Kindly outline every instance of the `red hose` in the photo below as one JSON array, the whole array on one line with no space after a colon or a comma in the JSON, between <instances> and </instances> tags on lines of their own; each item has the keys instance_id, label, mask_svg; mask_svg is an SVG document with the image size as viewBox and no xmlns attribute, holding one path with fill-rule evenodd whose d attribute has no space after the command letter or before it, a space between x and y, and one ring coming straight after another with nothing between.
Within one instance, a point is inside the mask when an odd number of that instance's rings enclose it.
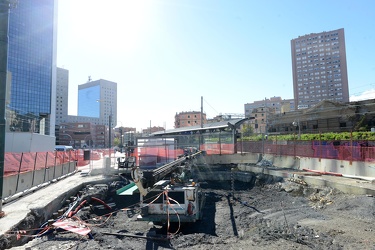
<instances>
[{"instance_id":1,"label":"red hose","mask_svg":"<svg viewBox=\"0 0 375 250\"><path fill-rule=\"evenodd\" d=\"M80 205L73 211L70 211L68 215L68 218L72 217L74 215L78 212L87 201L88 200L83 200L85 201L82 201Z\"/></svg>"},{"instance_id":2,"label":"red hose","mask_svg":"<svg viewBox=\"0 0 375 250\"><path fill-rule=\"evenodd\" d=\"M108 210L112 210L112 208L110 206L100 199L95 197L92 197L92 200L96 201L104 205Z\"/></svg>"}]
</instances>

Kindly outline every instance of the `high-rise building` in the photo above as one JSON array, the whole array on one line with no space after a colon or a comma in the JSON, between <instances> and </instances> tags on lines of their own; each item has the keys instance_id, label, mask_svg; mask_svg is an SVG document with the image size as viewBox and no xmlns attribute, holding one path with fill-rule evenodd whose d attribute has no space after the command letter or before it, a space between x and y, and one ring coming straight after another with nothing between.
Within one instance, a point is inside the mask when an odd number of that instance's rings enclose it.
<instances>
[{"instance_id":1,"label":"high-rise building","mask_svg":"<svg viewBox=\"0 0 375 250\"><path fill-rule=\"evenodd\" d=\"M117 83L106 80L101 79L96 81L90 81L84 84L78 85L78 117L83 117L94 118L98 118L98 124L105 125L109 125L109 119L111 119L111 128L115 127L117 123ZM79 119L83 121L83 118Z\"/></svg>"},{"instance_id":2,"label":"high-rise building","mask_svg":"<svg viewBox=\"0 0 375 250\"><path fill-rule=\"evenodd\" d=\"M55 142L55 114L56 82L57 13L57 0L19 0L17 1L2 1L2 13L7 2L11 7L6 16L8 22L7 29L1 29L3 37L7 37L2 46L7 47L5 59L7 71L6 100L5 148L5 152L33 152L53 150Z\"/></svg>"},{"instance_id":3,"label":"high-rise building","mask_svg":"<svg viewBox=\"0 0 375 250\"><path fill-rule=\"evenodd\" d=\"M56 49L57 5L55 0L18 0L16 8L11 8L9 13L8 50L8 71L11 76L10 91L10 98L7 112L12 114L12 119L8 121L8 127L18 132L31 132L46 135L54 136L55 108L55 83Z\"/></svg>"},{"instance_id":4,"label":"high-rise building","mask_svg":"<svg viewBox=\"0 0 375 250\"><path fill-rule=\"evenodd\" d=\"M346 52L345 43L344 28L336 30L312 34L301 36L291 40L292 67L294 96L295 104L297 109L312 107L323 100L330 100L338 102L349 102L348 79L347 73Z\"/></svg>"},{"instance_id":5,"label":"high-rise building","mask_svg":"<svg viewBox=\"0 0 375 250\"><path fill-rule=\"evenodd\" d=\"M69 71L65 69L57 67L56 82L56 124L58 124L67 122L68 111L69 95Z\"/></svg>"}]
</instances>

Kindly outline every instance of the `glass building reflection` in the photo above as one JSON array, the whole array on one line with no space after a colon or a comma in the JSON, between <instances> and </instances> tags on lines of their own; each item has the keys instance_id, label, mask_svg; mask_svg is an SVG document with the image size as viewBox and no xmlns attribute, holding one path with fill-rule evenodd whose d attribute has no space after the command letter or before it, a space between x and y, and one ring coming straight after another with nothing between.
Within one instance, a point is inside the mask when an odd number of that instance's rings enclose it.
<instances>
[{"instance_id":1,"label":"glass building reflection","mask_svg":"<svg viewBox=\"0 0 375 250\"><path fill-rule=\"evenodd\" d=\"M56 10L56 1L52 0L19 0L16 8L12 8L9 13L8 72L10 76L10 96L7 102L7 116L8 127L10 131L19 132L30 132L50 135L54 128L50 129L54 124L53 111L50 106L53 101L53 90L55 73L56 49Z\"/></svg>"}]
</instances>

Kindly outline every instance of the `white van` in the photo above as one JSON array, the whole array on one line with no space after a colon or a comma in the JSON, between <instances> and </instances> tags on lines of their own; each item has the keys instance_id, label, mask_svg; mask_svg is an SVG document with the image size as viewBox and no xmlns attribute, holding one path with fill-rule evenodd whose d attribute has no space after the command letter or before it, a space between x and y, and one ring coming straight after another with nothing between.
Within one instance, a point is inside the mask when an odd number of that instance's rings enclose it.
<instances>
[{"instance_id":1,"label":"white van","mask_svg":"<svg viewBox=\"0 0 375 250\"><path fill-rule=\"evenodd\" d=\"M66 152L70 151L74 151L73 147L72 146L60 145L56 145L55 147L55 151L62 151Z\"/></svg>"}]
</instances>

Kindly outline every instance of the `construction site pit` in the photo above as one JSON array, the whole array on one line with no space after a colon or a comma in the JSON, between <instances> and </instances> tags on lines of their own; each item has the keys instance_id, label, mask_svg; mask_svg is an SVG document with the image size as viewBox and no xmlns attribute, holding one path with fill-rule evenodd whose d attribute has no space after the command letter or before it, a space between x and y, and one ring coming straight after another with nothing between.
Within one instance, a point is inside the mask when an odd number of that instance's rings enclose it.
<instances>
[{"instance_id":1,"label":"construction site pit","mask_svg":"<svg viewBox=\"0 0 375 250\"><path fill-rule=\"evenodd\" d=\"M101 184L87 185L74 196L62 202L63 206L46 221L41 221L37 213L31 212L17 228L8 234L8 238L0 240L0 249L123 249L265 249L375 249L375 198L368 195L349 195L329 187L312 187L300 180L276 178L272 176L251 174L246 182L233 179L218 181L204 181L200 183L205 195L202 219L194 223L173 223L155 224L151 222L136 220L140 211L139 192L127 197L117 195L116 190L132 182L125 178Z\"/></svg>"}]
</instances>

